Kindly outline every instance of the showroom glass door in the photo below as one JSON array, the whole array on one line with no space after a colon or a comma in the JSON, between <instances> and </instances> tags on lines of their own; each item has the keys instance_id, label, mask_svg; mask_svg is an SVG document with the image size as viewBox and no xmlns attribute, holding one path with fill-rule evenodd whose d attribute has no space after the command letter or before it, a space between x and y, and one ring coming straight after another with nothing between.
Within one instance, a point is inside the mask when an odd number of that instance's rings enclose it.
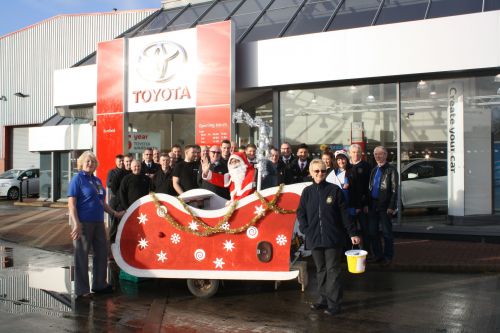
<instances>
[{"instance_id":1,"label":"showroom glass door","mask_svg":"<svg viewBox=\"0 0 500 333\"><path fill-rule=\"evenodd\" d=\"M447 163L447 105L446 101L447 81L427 81L422 80L401 83L401 161L400 170L401 186L402 222L409 222L413 223L446 222L448 202Z\"/></svg>"},{"instance_id":2,"label":"showroom glass door","mask_svg":"<svg viewBox=\"0 0 500 333\"><path fill-rule=\"evenodd\" d=\"M136 112L128 114L129 125L128 133L148 133L153 135L152 148L158 148L163 152L169 151L174 144L179 144L183 149L186 144L195 144L195 119L194 110L176 110L172 111ZM134 153L138 159L142 158L142 150L135 151L117 152L117 153Z\"/></svg>"}]
</instances>

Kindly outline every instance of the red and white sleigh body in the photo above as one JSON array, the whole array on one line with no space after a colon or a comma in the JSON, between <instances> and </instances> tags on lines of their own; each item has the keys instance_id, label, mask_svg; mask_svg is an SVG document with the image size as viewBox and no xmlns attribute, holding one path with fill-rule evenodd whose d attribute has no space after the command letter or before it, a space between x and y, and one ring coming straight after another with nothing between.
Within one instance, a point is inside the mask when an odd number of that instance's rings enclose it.
<instances>
[{"instance_id":1,"label":"red and white sleigh body","mask_svg":"<svg viewBox=\"0 0 500 333\"><path fill-rule=\"evenodd\" d=\"M294 211L298 205L302 191L307 183L270 188L243 198L237 204L226 206L225 200L208 191L199 189L186 192L182 201L175 197L164 194L154 194L143 197L135 202L127 211L120 224L112 251L116 262L122 270L129 274L140 277L201 279L272 280L289 280L298 277L299 270L291 270L290 250L296 217ZM204 210L188 206L184 202L200 199L205 201ZM258 255L262 248L266 255L264 259Z\"/></svg>"}]
</instances>

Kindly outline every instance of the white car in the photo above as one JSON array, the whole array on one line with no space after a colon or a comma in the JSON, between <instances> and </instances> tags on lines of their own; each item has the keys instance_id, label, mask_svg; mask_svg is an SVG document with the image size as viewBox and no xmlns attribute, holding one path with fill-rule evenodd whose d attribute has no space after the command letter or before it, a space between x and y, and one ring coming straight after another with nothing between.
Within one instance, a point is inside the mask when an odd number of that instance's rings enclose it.
<instances>
[{"instance_id":1,"label":"white car","mask_svg":"<svg viewBox=\"0 0 500 333\"><path fill-rule=\"evenodd\" d=\"M411 162L402 167L401 176L401 197L403 208L427 208L431 209L446 208L448 204L447 187L447 161L444 159L420 159Z\"/></svg>"},{"instance_id":2,"label":"white car","mask_svg":"<svg viewBox=\"0 0 500 333\"><path fill-rule=\"evenodd\" d=\"M22 192L23 196L30 195L28 196L38 195L39 191L39 169L28 169L24 170L18 169L12 169L7 171L0 175L0 197L7 197L8 199L15 200L19 198L20 190L20 183L22 179Z\"/></svg>"}]
</instances>

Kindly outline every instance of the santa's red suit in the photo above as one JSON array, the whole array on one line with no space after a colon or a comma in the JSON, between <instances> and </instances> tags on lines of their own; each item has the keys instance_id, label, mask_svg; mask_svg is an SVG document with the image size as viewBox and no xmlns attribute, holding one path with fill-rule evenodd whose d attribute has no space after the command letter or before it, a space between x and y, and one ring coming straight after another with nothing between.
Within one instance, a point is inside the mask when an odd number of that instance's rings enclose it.
<instances>
[{"instance_id":1,"label":"santa's red suit","mask_svg":"<svg viewBox=\"0 0 500 333\"><path fill-rule=\"evenodd\" d=\"M254 182L256 170L252 164L248 162L246 155L242 152L236 152L231 154L228 160L228 169L232 169L230 163L232 159L237 159L241 162L239 167L246 167L245 175L240 184L240 181L232 179L229 172L223 175L215 173L209 172L208 176L204 179L217 186L224 187L229 187L230 190L231 200L238 200L253 193L255 190L255 182Z\"/></svg>"}]
</instances>

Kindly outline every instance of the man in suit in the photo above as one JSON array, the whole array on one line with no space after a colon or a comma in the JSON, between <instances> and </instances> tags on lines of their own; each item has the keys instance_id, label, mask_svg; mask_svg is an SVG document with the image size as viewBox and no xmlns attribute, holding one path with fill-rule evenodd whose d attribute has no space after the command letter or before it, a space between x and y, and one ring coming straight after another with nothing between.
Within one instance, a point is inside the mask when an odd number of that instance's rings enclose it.
<instances>
[{"instance_id":1,"label":"man in suit","mask_svg":"<svg viewBox=\"0 0 500 333\"><path fill-rule=\"evenodd\" d=\"M143 161L141 164L141 174L145 175L151 178L152 178L155 173L159 170L160 166L153 161L153 149L149 148L146 148L143 153Z\"/></svg>"},{"instance_id":2,"label":"man in suit","mask_svg":"<svg viewBox=\"0 0 500 333\"><path fill-rule=\"evenodd\" d=\"M286 166L284 173L284 180L285 184L292 184L309 181L311 180L309 176L309 166L310 160L308 151L308 147L304 142L298 146L297 154L297 158L296 158Z\"/></svg>"},{"instance_id":3,"label":"man in suit","mask_svg":"<svg viewBox=\"0 0 500 333\"><path fill-rule=\"evenodd\" d=\"M283 142L281 145L280 149L281 153L281 158L283 162L287 165L291 163L293 161L294 157L292 153L292 149L290 144L287 142Z\"/></svg>"}]
</instances>

